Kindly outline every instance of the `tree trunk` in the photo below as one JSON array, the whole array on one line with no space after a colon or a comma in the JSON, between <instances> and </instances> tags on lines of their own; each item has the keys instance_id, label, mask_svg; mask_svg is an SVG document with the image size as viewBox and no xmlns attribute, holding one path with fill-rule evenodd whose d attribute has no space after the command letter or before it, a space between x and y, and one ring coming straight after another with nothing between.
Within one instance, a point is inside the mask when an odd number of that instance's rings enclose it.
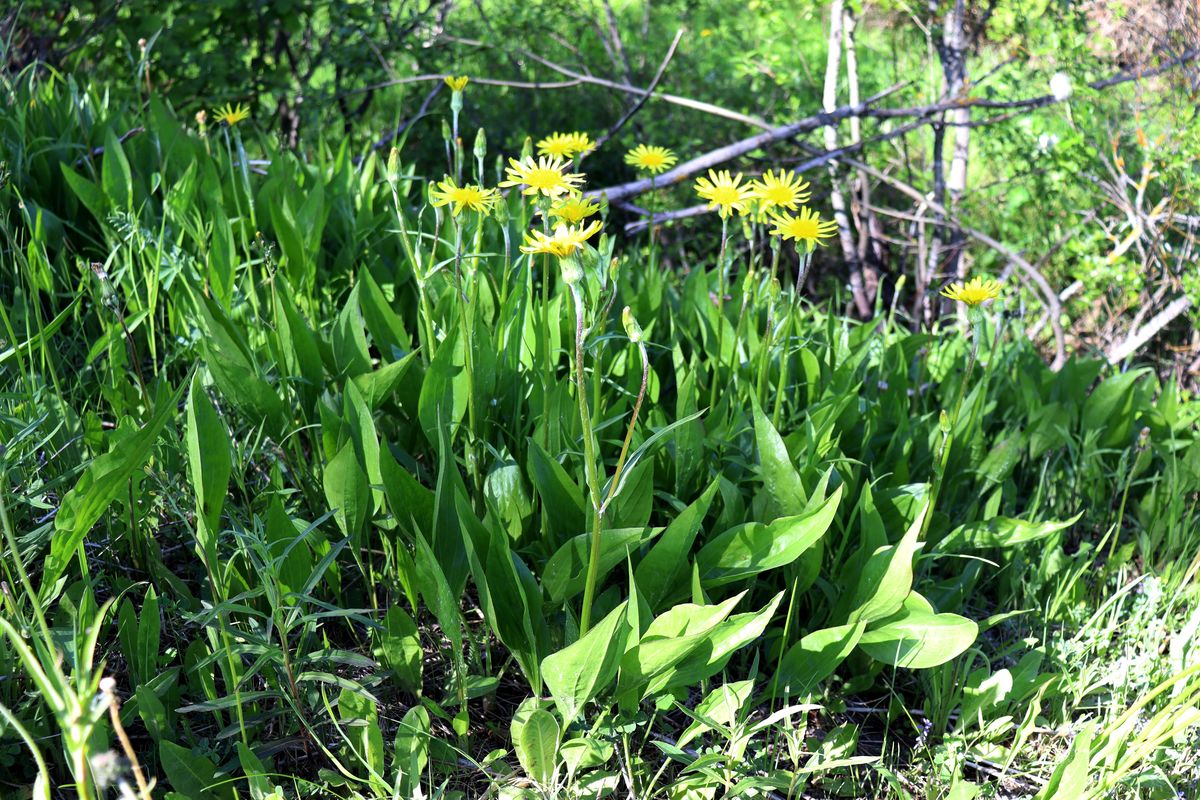
<instances>
[{"instance_id":1,"label":"tree trunk","mask_svg":"<svg viewBox=\"0 0 1200 800\"><path fill-rule=\"evenodd\" d=\"M839 177L836 161L830 161L829 168L831 187L831 204L838 229L839 239L848 270L855 308L861 317L866 318L871 314L871 304L866 293L860 263L850 227L845 198ZM835 0L832 4L826 70L823 95L823 107L826 112L833 112L837 107L837 84L840 68L843 33L844 0ZM824 133L824 142L827 152L838 149L837 132L835 126L826 126Z\"/></svg>"}]
</instances>

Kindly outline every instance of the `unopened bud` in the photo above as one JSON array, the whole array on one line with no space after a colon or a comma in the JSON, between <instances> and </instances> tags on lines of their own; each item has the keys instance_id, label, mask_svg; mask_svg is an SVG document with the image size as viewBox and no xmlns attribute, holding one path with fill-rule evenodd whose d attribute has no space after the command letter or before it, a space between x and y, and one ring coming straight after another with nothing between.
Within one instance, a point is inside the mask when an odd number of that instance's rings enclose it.
<instances>
[{"instance_id":1,"label":"unopened bud","mask_svg":"<svg viewBox=\"0 0 1200 800\"><path fill-rule=\"evenodd\" d=\"M608 270L609 274L609 278L611 282L615 283L619 275L619 260L614 256L610 261Z\"/></svg>"},{"instance_id":2,"label":"unopened bud","mask_svg":"<svg viewBox=\"0 0 1200 800\"><path fill-rule=\"evenodd\" d=\"M485 158L487 150L487 142L485 130L481 127L477 132L474 143L473 151L476 159L481 160Z\"/></svg>"},{"instance_id":3,"label":"unopened bud","mask_svg":"<svg viewBox=\"0 0 1200 800\"><path fill-rule=\"evenodd\" d=\"M946 411L942 410L940 413L939 422L939 428L943 434L949 434L951 430L951 425L950 418Z\"/></svg>"},{"instance_id":4,"label":"unopened bud","mask_svg":"<svg viewBox=\"0 0 1200 800\"><path fill-rule=\"evenodd\" d=\"M394 186L398 179L400 170L399 153L398 149L394 147L390 150L386 165L385 171L386 181Z\"/></svg>"},{"instance_id":5,"label":"unopened bud","mask_svg":"<svg viewBox=\"0 0 1200 800\"><path fill-rule=\"evenodd\" d=\"M575 255L560 257L560 268L563 279L569 284L576 284L582 279L583 275L582 269L580 263Z\"/></svg>"},{"instance_id":6,"label":"unopened bud","mask_svg":"<svg viewBox=\"0 0 1200 800\"><path fill-rule=\"evenodd\" d=\"M442 137L447 144L452 144L454 140L449 122L443 118L441 122Z\"/></svg>"},{"instance_id":7,"label":"unopened bud","mask_svg":"<svg viewBox=\"0 0 1200 800\"><path fill-rule=\"evenodd\" d=\"M642 341L643 332L639 324L633 316L629 306L624 306L622 313L622 321L626 334L632 343L636 344Z\"/></svg>"}]
</instances>

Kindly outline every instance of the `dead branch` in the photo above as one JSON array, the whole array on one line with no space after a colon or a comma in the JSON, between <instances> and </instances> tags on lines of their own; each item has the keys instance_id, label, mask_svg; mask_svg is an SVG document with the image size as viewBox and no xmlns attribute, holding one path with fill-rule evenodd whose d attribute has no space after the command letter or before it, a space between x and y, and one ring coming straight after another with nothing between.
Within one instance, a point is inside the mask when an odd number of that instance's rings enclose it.
<instances>
[{"instance_id":1,"label":"dead branch","mask_svg":"<svg viewBox=\"0 0 1200 800\"><path fill-rule=\"evenodd\" d=\"M674 55L677 47L682 38L684 31L681 27L677 32L665 56L647 89L645 94L641 95L621 118L596 140L594 149L598 149L615 135L647 102L664 75L668 66Z\"/></svg>"},{"instance_id":2,"label":"dead branch","mask_svg":"<svg viewBox=\"0 0 1200 800\"><path fill-rule=\"evenodd\" d=\"M1128 337L1118 344L1114 346L1106 353L1106 357L1110 364L1118 364L1135 353L1151 339L1164 329L1168 324L1185 312L1191 307L1191 300L1185 295L1175 299L1156 315L1139 330L1130 333Z\"/></svg>"}]
</instances>

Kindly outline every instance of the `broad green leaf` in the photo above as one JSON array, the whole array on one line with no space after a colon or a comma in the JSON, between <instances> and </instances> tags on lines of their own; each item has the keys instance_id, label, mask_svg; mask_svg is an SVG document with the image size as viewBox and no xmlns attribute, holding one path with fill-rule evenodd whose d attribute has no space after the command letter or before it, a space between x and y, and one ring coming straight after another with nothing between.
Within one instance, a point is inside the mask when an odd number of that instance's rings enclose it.
<instances>
[{"instance_id":1,"label":"broad green leaf","mask_svg":"<svg viewBox=\"0 0 1200 800\"><path fill-rule=\"evenodd\" d=\"M832 522L841 498L841 486L823 504L808 513L779 519L768 525L754 522L740 525L716 537L701 549L696 559L704 586L713 587L732 582L791 563L822 537Z\"/></svg>"},{"instance_id":2,"label":"broad green leaf","mask_svg":"<svg viewBox=\"0 0 1200 800\"><path fill-rule=\"evenodd\" d=\"M699 498L675 517L636 567L635 574L638 588L651 608L656 608L670 596L687 596L687 575L689 571L689 553L718 488L718 481L714 480Z\"/></svg>"},{"instance_id":3,"label":"broad green leaf","mask_svg":"<svg viewBox=\"0 0 1200 800\"><path fill-rule=\"evenodd\" d=\"M172 742L164 740L159 745L159 756L162 768L175 791L191 800L208 800L219 796L228 797L232 794L228 791L221 793L216 791L216 767L206 757L194 755L191 751Z\"/></svg>"},{"instance_id":4,"label":"broad green leaf","mask_svg":"<svg viewBox=\"0 0 1200 800\"><path fill-rule=\"evenodd\" d=\"M343 688L338 697L338 710L342 727L357 758L347 760L361 771L361 764L365 763L376 775L383 771L384 757L382 734L379 727L376 701L348 688Z\"/></svg>"},{"instance_id":5,"label":"broad green leaf","mask_svg":"<svg viewBox=\"0 0 1200 800\"><path fill-rule=\"evenodd\" d=\"M921 545L919 537L923 520L929 508L927 503L919 513L898 544L880 548L870 555L862 569L855 591L848 603L848 623L870 622L888 617L898 611L911 591L913 578L912 559Z\"/></svg>"},{"instance_id":6,"label":"broad green leaf","mask_svg":"<svg viewBox=\"0 0 1200 800\"><path fill-rule=\"evenodd\" d=\"M699 684L723 670L734 652L761 639L773 617L783 596L781 591L761 611L735 615L717 624L687 656L670 669L651 679L646 687L645 694L652 695L665 691L681 689Z\"/></svg>"},{"instance_id":7,"label":"broad green leaf","mask_svg":"<svg viewBox=\"0 0 1200 800\"><path fill-rule=\"evenodd\" d=\"M1067 521L1055 521L1032 522L1004 517L995 517L989 520L973 522L958 527L938 543L938 550L953 552L968 548L998 548L1011 547L1042 539L1058 531L1071 527L1082 517L1083 511Z\"/></svg>"},{"instance_id":8,"label":"broad green leaf","mask_svg":"<svg viewBox=\"0 0 1200 800\"><path fill-rule=\"evenodd\" d=\"M1130 438L1133 422L1132 411L1135 385L1140 378L1152 371L1148 368L1140 368L1117 374L1104 380L1091 392L1083 406L1082 421L1085 431L1095 431L1100 433L1099 443L1103 447L1115 447L1125 444Z\"/></svg>"},{"instance_id":9,"label":"broad green leaf","mask_svg":"<svg viewBox=\"0 0 1200 800\"><path fill-rule=\"evenodd\" d=\"M418 414L421 426L428 440L433 444L437 444L439 426L446 426L453 435L465 415L468 402L468 381L465 367L464 338L455 327L440 345L425 374L419 397Z\"/></svg>"},{"instance_id":10,"label":"broad green leaf","mask_svg":"<svg viewBox=\"0 0 1200 800\"><path fill-rule=\"evenodd\" d=\"M584 492L570 477L562 466L545 451L532 437L529 441L529 475L542 504L544 519L553 541L560 542L586 528L585 515Z\"/></svg>"},{"instance_id":11,"label":"broad green leaf","mask_svg":"<svg viewBox=\"0 0 1200 800\"><path fill-rule=\"evenodd\" d=\"M93 460L70 491L64 496L55 519L55 534L44 563L41 592L45 595L51 591L87 534L116 498L128 491L128 482L149 458L164 426L176 416L179 393L170 394L164 389L157 394L154 416L138 431L119 429L114 437L115 443L110 451Z\"/></svg>"},{"instance_id":12,"label":"broad green leaf","mask_svg":"<svg viewBox=\"0 0 1200 800\"><path fill-rule=\"evenodd\" d=\"M133 210L133 186L130 167L120 142L111 129L106 131L104 152L102 160L102 184L104 192L112 206L118 209Z\"/></svg>"},{"instance_id":13,"label":"broad green leaf","mask_svg":"<svg viewBox=\"0 0 1200 800\"><path fill-rule=\"evenodd\" d=\"M398 606L394 606L387 612L380 629L374 630L372 634L375 642L374 654L379 661L390 670L393 676L407 692L419 693L422 685L423 652L417 627L410 615Z\"/></svg>"},{"instance_id":14,"label":"broad green leaf","mask_svg":"<svg viewBox=\"0 0 1200 800\"><path fill-rule=\"evenodd\" d=\"M202 516L210 531L217 532L232 470L232 459L230 441L225 425L218 416L205 392L198 373L193 376L187 403L187 427L188 469L197 503L197 512Z\"/></svg>"},{"instance_id":15,"label":"broad green leaf","mask_svg":"<svg viewBox=\"0 0 1200 800\"><path fill-rule=\"evenodd\" d=\"M393 768L399 775L399 797L417 797L421 782L421 778L428 760L431 721L427 710L421 706L415 706L407 711L397 727L393 748L394 755Z\"/></svg>"},{"instance_id":16,"label":"broad green leaf","mask_svg":"<svg viewBox=\"0 0 1200 800\"><path fill-rule=\"evenodd\" d=\"M803 697L813 694L818 690L820 683L831 675L856 647L866 627L865 621L820 630L807 634L787 651L781 660L778 672L772 683L772 690L776 695L787 694Z\"/></svg>"},{"instance_id":17,"label":"broad green leaf","mask_svg":"<svg viewBox=\"0 0 1200 800\"><path fill-rule=\"evenodd\" d=\"M587 702L612 683L625 650L625 645L629 630L627 615L627 604L623 602L577 641L562 650L547 657L542 663L542 675L564 722L569 726Z\"/></svg>"},{"instance_id":18,"label":"broad green leaf","mask_svg":"<svg viewBox=\"0 0 1200 800\"><path fill-rule=\"evenodd\" d=\"M527 776L541 786L548 787L552 785L557 766L558 747L561 733L558 723L550 713L542 709L536 709L531 713L520 731L519 740L514 743L518 759Z\"/></svg>"},{"instance_id":19,"label":"broad green leaf","mask_svg":"<svg viewBox=\"0 0 1200 800\"><path fill-rule=\"evenodd\" d=\"M794 516L802 513L807 503L807 494L782 438L763 413L756 401L753 406L755 433L764 488L771 502L770 516Z\"/></svg>"},{"instance_id":20,"label":"broad green leaf","mask_svg":"<svg viewBox=\"0 0 1200 800\"><path fill-rule=\"evenodd\" d=\"M908 607L897 616L863 633L858 646L875 659L885 663L912 669L924 669L940 665L960 655L975 641L978 633L977 623L952 613L932 613L925 604L924 608Z\"/></svg>"},{"instance_id":21,"label":"broad green leaf","mask_svg":"<svg viewBox=\"0 0 1200 800\"><path fill-rule=\"evenodd\" d=\"M573 537L555 552L547 562L543 571L542 583L552 602L559 603L572 598L583 591L590 552L591 533L584 533ZM631 552L660 533L662 528L628 528L601 531L597 587L601 585L606 575Z\"/></svg>"},{"instance_id":22,"label":"broad green leaf","mask_svg":"<svg viewBox=\"0 0 1200 800\"><path fill-rule=\"evenodd\" d=\"M337 454L325 467L323 480L326 499L342 532L360 549L364 546L364 530L371 513L371 494L367 476L361 469L352 443L347 442Z\"/></svg>"}]
</instances>

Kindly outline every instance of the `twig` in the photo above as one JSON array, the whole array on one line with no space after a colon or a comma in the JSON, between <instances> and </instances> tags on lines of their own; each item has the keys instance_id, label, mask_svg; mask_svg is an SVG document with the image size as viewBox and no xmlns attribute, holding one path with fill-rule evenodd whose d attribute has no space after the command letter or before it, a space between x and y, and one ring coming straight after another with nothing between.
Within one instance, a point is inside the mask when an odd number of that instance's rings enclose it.
<instances>
[{"instance_id":1,"label":"twig","mask_svg":"<svg viewBox=\"0 0 1200 800\"><path fill-rule=\"evenodd\" d=\"M1139 330L1133 332L1124 340L1109 350L1106 357L1110 364L1116 364L1131 356L1171 322L1191 307L1191 300L1185 295L1177 298L1155 316Z\"/></svg>"},{"instance_id":2,"label":"twig","mask_svg":"<svg viewBox=\"0 0 1200 800\"><path fill-rule=\"evenodd\" d=\"M628 110L618 121L596 140L594 149L598 149L615 135L647 102L664 75L684 32L681 27L677 32L664 58L646 91Z\"/></svg>"}]
</instances>

